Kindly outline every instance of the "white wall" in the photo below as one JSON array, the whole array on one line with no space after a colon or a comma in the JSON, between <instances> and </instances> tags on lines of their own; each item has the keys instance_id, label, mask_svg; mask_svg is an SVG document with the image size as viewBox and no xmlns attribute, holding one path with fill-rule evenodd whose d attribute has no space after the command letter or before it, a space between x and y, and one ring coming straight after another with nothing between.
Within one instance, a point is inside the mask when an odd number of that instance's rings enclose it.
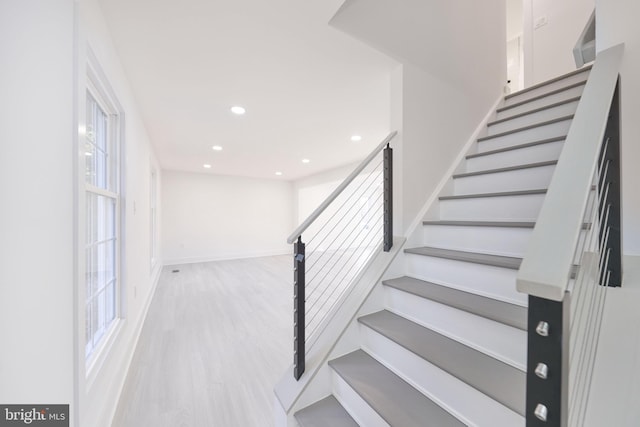
<instances>
[{"instance_id":1,"label":"white wall","mask_svg":"<svg viewBox=\"0 0 640 427\"><path fill-rule=\"evenodd\" d=\"M109 426L158 271L152 272L150 264L149 179L151 165L156 163L140 117L97 5L93 0L16 0L0 2L0 92L0 196L4 202L0 222L0 336L3 344L0 353L0 402L26 404L67 403L71 405L71 426ZM122 277L123 320L94 370L87 372L84 354L84 231L83 172L84 152L79 131L84 123L85 71L88 45L92 48L125 113L125 216L126 231Z\"/></svg>"},{"instance_id":2,"label":"white wall","mask_svg":"<svg viewBox=\"0 0 640 427\"><path fill-rule=\"evenodd\" d=\"M340 184L356 167L359 163L354 163L300 179L293 182L294 211L295 225L296 226L303 222Z\"/></svg>"},{"instance_id":3,"label":"white wall","mask_svg":"<svg viewBox=\"0 0 640 427\"><path fill-rule=\"evenodd\" d=\"M78 122L83 123L86 80L86 65L88 50L92 51L124 112L124 162L122 172L124 176L123 194L124 198L124 242L121 278L123 286L121 298L122 310L119 328L103 357L91 370L87 370L84 358L84 325L83 282L79 280L77 311L79 315L77 326L78 339L77 350L77 387L81 426L109 426L117 406L118 401L141 328L159 276L161 263L151 266L150 230L150 180L152 167L161 178L161 172L134 97L114 46L97 0L82 0L79 5L78 62ZM78 227L83 230L83 197L80 191ZM84 236L82 230L78 235L78 247L83 248ZM83 277L84 267L80 262L78 277ZM81 189L84 181L81 175L77 184ZM79 249L79 259L83 260L83 251ZM81 159L83 155L81 148L78 155Z\"/></svg>"},{"instance_id":4,"label":"white wall","mask_svg":"<svg viewBox=\"0 0 640 427\"><path fill-rule=\"evenodd\" d=\"M410 64L406 64L397 68L392 76L392 128L401 130L394 153L394 227L397 234L404 234L425 203L489 109L490 105L500 97L504 73L496 72L493 77L486 76L478 81L492 82L494 98L484 100L478 99L470 100L464 91ZM499 41L504 47L504 39L500 37ZM502 64L506 61L502 55Z\"/></svg>"},{"instance_id":5,"label":"white wall","mask_svg":"<svg viewBox=\"0 0 640 427\"><path fill-rule=\"evenodd\" d=\"M595 0L523 0L524 22L524 64L525 68L524 79L525 87L545 81L576 69L572 51L574 46L594 8ZM546 20L546 24L535 29L536 22L542 19Z\"/></svg>"},{"instance_id":6,"label":"white wall","mask_svg":"<svg viewBox=\"0 0 640 427\"><path fill-rule=\"evenodd\" d=\"M3 0L0 4L0 147L0 283L0 402L7 404L73 403L74 363L74 268L73 245L74 218L72 185L73 181L73 72L74 0Z\"/></svg>"},{"instance_id":7,"label":"white wall","mask_svg":"<svg viewBox=\"0 0 640 427\"><path fill-rule=\"evenodd\" d=\"M293 229L293 198L292 183L285 181L269 180L169 171L164 171L162 178L162 209L163 251L165 264L173 264L289 253L292 249L286 242L286 237Z\"/></svg>"},{"instance_id":8,"label":"white wall","mask_svg":"<svg viewBox=\"0 0 640 427\"><path fill-rule=\"evenodd\" d=\"M625 42L625 51L621 71L621 111L622 115L621 136L623 220L623 250L626 255L640 255L640 193L637 187L639 181L638 164L640 160L640 122L638 118L640 114L640 49L640 28L637 23L640 15L640 3L636 0L597 0L596 33L597 52L620 43Z\"/></svg>"}]
</instances>

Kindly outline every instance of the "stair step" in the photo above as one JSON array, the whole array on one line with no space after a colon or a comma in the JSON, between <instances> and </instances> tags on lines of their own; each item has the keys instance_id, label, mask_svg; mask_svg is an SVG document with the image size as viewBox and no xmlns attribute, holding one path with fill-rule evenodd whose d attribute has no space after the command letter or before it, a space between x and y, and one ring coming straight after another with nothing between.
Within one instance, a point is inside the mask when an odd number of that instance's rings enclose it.
<instances>
[{"instance_id":1,"label":"stair step","mask_svg":"<svg viewBox=\"0 0 640 427\"><path fill-rule=\"evenodd\" d=\"M453 175L453 194L473 194L491 192L524 191L533 188L545 188L550 185L555 169L557 163L556 159L551 161L540 162L529 164L522 164L478 171L460 173Z\"/></svg>"},{"instance_id":2,"label":"stair step","mask_svg":"<svg viewBox=\"0 0 640 427\"><path fill-rule=\"evenodd\" d=\"M582 93L586 84L586 80L583 80L564 87L527 99L517 102L513 102L507 105L501 107L496 110L496 118L499 119L505 118L517 114L529 111L529 110L542 107L574 97L581 96Z\"/></svg>"},{"instance_id":3,"label":"stair step","mask_svg":"<svg viewBox=\"0 0 640 427\"><path fill-rule=\"evenodd\" d=\"M565 137L557 137L553 138L504 148L467 155L464 167L465 172L475 172L505 167L516 166L520 165L524 162L536 163L550 161L558 161L564 144Z\"/></svg>"},{"instance_id":4,"label":"stair step","mask_svg":"<svg viewBox=\"0 0 640 427\"><path fill-rule=\"evenodd\" d=\"M579 97L575 97L565 102L560 102L553 105L538 108L533 111L519 114L515 116L496 120L488 124L487 129L487 135L503 134L514 129L520 129L524 127L551 120L569 115L575 114L579 103Z\"/></svg>"},{"instance_id":5,"label":"stair step","mask_svg":"<svg viewBox=\"0 0 640 427\"><path fill-rule=\"evenodd\" d=\"M404 252L407 253L453 260L486 265L517 270L520 266L522 259L520 258L495 255L437 248L429 247L420 247L414 248L405 249Z\"/></svg>"},{"instance_id":6,"label":"stair step","mask_svg":"<svg viewBox=\"0 0 640 427\"><path fill-rule=\"evenodd\" d=\"M521 170L526 169L535 168L547 166L554 166L557 164L557 160L551 160L553 161L548 161L525 164L506 167L490 169L486 170L454 174L452 178L454 179L463 178L482 175L498 173Z\"/></svg>"},{"instance_id":7,"label":"stair step","mask_svg":"<svg viewBox=\"0 0 640 427\"><path fill-rule=\"evenodd\" d=\"M448 305L452 307L526 331L527 327L527 308L489 298L426 281L405 276L403 277L382 281L384 285L424 298Z\"/></svg>"},{"instance_id":8,"label":"stair step","mask_svg":"<svg viewBox=\"0 0 640 427\"><path fill-rule=\"evenodd\" d=\"M300 427L325 427L329 426L336 427L360 427L340 404L332 394L326 398L319 401L295 413L295 417Z\"/></svg>"},{"instance_id":9,"label":"stair step","mask_svg":"<svg viewBox=\"0 0 640 427\"><path fill-rule=\"evenodd\" d=\"M571 115L567 115L553 119L544 121L521 127L507 131L492 135L490 135L478 138L477 141L481 142L505 136L516 133L522 132L528 130L542 127L550 125L556 123L573 119L574 115L570 114Z\"/></svg>"},{"instance_id":10,"label":"stair step","mask_svg":"<svg viewBox=\"0 0 640 427\"><path fill-rule=\"evenodd\" d=\"M465 159L471 159L479 157L492 155L509 151L518 150L535 146L557 142L564 142L566 139L566 135L562 136L554 137L540 140L517 145L506 147L488 151L484 151L467 155Z\"/></svg>"},{"instance_id":11,"label":"stair step","mask_svg":"<svg viewBox=\"0 0 640 427\"><path fill-rule=\"evenodd\" d=\"M579 101L581 96L571 97L571 98L540 107L527 111L516 114L506 117L494 120L488 123L487 122L487 126L494 126L498 124L506 122L519 118L531 115L550 109L564 105Z\"/></svg>"},{"instance_id":12,"label":"stair step","mask_svg":"<svg viewBox=\"0 0 640 427\"><path fill-rule=\"evenodd\" d=\"M505 96L505 105L510 105L514 103L532 99L538 96L557 90L587 79L591 66L588 66L571 72L544 82L534 85L514 93Z\"/></svg>"},{"instance_id":13,"label":"stair step","mask_svg":"<svg viewBox=\"0 0 640 427\"><path fill-rule=\"evenodd\" d=\"M463 227L467 226L472 227L502 227L525 228L532 228L535 226L535 222L530 221L528 222L506 221L445 221L439 220L435 221L427 220L423 221L423 225L459 226Z\"/></svg>"},{"instance_id":14,"label":"stair step","mask_svg":"<svg viewBox=\"0 0 640 427\"><path fill-rule=\"evenodd\" d=\"M520 145L535 141L566 136L572 123L573 115L567 115L555 119L537 123L493 135L478 138L477 152L491 151L503 148Z\"/></svg>"},{"instance_id":15,"label":"stair step","mask_svg":"<svg viewBox=\"0 0 640 427\"><path fill-rule=\"evenodd\" d=\"M367 403L391 426L404 427L423 427L427 425L442 427L459 427L465 425L454 417L362 350L358 350L328 362L331 368Z\"/></svg>"},{"instance_id":16,"label":"stair step","mask_svg":"<svg viewBox=\"0 0 640 427\"><path fill-rule=\"evenodd\" d=\"M424 221L423 226L423 236L422 245L427 246L471 252L489 253L498 255L522 257L526 250L533 228L533 222L467 221Z\"/></svg>"},{"instance_id":17,"label":"stair step","mask_svg":"<svg viewBox=\"0 0 640 427\"><path fill-rule=\"evenodd\" d=\"M484 193L468 194L460 195L440 196L438 200L459 200L463 199L484 198L499 197L520 196L535 195L546 194L547 190L545 189L536 189L532 190L524 190L512 191L498 192Z\"/></svg>"},{"instance_id":18,"label":"stair step","mask_svg":"<svg viewBox=\"0 0 640 427\"><path fill-rule=\"evenodd\" d=\"M459 379L516 412L523 415L525 411L525 397L526 373L465 345L461 343L385 310L359 318L359 322L379 333L441 369Z\"/></svg>"},{"instance_id":19,"label":"stair step","mask_svg":"<svg viewBox=\"0 0 640 427\"><path fill-rule=\"evenodd\" d=\"M519 192L488 193L486 198L483 194L478 194L464 197L456 196L444 196L438 200L439 220L475 220L498 221L536 221L544 201L545 193L541 191L530 193Z\"/></svg>"}]
</instances>

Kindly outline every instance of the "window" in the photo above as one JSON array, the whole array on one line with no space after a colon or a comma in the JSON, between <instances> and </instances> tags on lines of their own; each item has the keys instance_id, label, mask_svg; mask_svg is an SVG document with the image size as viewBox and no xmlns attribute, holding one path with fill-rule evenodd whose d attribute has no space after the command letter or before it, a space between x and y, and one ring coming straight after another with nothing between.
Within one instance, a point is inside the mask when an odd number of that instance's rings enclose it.
<instances>
[{"instance_id":1,"label":"window","mask_svg":"<svg viewBox=\"0 0 640 427\"><path fill-rule=\"evenodd\" d=\"M86 288L85 311L86 340L85 355L88 361L106 336L119 315L119 301L120 235L120 169L119 116L116 110L107 100L93 80L89 78L90 84L86 94L86 136L84 148L85 162L85 222L86 226L85 243L85 284Z\"/></svg>"}]
</instances>

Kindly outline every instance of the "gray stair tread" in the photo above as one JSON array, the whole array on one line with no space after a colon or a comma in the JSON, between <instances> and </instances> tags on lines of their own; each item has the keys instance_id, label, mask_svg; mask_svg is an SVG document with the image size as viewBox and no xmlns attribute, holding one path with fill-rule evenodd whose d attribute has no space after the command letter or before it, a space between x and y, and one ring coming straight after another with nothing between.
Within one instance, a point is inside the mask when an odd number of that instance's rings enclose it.
<instances>
[{"instance_id":1,"label":"gray stair tread","mask_svg":"<svg viewBox=\"0 0 640 427\"><path fill-rule=\"evenodd\" d=\"M500 153L510 151L531 147L544 144L549 143L566 140L566 136L558 136L560 137L555 137L527 143L502 148L483 152L470 154L465 157L468 159Z\"/></svg>"},{"instance_id":2,"label":"gray stair tread","mask_svg":"<svg viewBox=\"0 0 640 427\"><path fill-rule=\"evenodd\" d=\"M360 427L336 399L332 394L326 398L319 401L295 413L295 417L301 427Z\"/></svg>"},{"instance_id":3,"label":"gray stair tread","mask_svg":"<svg viewBox=\"0 0 640 427\"><path fill-rule=\"evenodd\" d=\"M478 138L476 142L481 142L505 136L527 130L545 126L564 121L573 119L574 115L572 114L553 119L521 127L507 131L488 136Z\"/></svg>"},{"instance_id":4,"label":"gray stair tread","mask_svg":"<svg viewBox=\"0 0 640 427\"><path fill-rule=\"evenodd\" d=\"M541 107L500 119L489 122L486 126L491 126L511 120L533 114L553 108L574 102L580 100L580 96L577 96Z\"/></svg>"},{"instance_id":5,"label":"gray stair tread","mask_svg":"<svg viewBox=\"0 0 640 427\"><path fill-rule=\"evenodd\" d=\"M452 200L473 198L494 197L516 196L533 195L540 194L544 194L548 191L545 189L537 189L533 190L525 190L513 191L501 192L485 193L481 193L462 195L440 196L438 200Z\"/></svg>"},{"instance_id":6,"label":"gray stair tread","mask_svg":"<svg viewBox=\"0 0 640 427\"><path fill-rule=\"evenodd\" d=\"M506 221L466 221L444 220L426 220L428 221L423 221L423 225L450 226L460 226L483 227L501 227L524 228L532 228L535 226L535 222L528 222Z\"/></svg>"},{"instance_id":7,"label":"gray stair tread","mask_svg":"<svg viewBox=\"0 0 640 427\"><path fill-rule=\"evenodd\" d=\"M454 179L495 173L499 173L519 170L540 167L548 166L552 166L557 164L557 160L551 160L553 161L548 161L533 163L518 165L514 166L491 169L487 170L454 174L453 177Z\"/></svg>"},{"instance_id":8,"label":"gray stair tread","mask_svg":"<svg viewBox=\"0 0 640 427\"><path fill-rule=\"evenodd\" d=\"M481 352L390 312L384 310L359 318L360 322L395 342L410 351L442 369L518 413L524 416L525 410L526 373L489 356Z\"/></svg>"},{"instance_id":9,"label":"gray stair tread","mask_svg":"<svg viewBox=\"0 0 640 427\"><path fill-rule=\"evenodd\" d=\"M527 330L527 308L493 299L414 278L404 276L397 278L383 281L384 285L424 298L443 304L523 330Z\"/></svg>"},{"instance_id":10,"label":"gray stair tread","mask_svg":"<svg viewBox=\"0 0 640 427\"><path fill-rule=\"evenodd\" d=\"M551 84L565 79L569 77L589 71L592 67L592 65L589 65L554 78L523 89L521 90L505 96L505 99L509 99L517 96L537 89Z\"/></svg>"},{"instance_id":11,"label":"gray stair tread","mask_svg":"<svg viewBox=\"0 0 640 427\"><path fill-rule=\"evenodd\" d=\"M358 350L333 360L328 363L344 380L348 384L391 426L398 427L459 427L465 425L454 417L362 350Z\"/></svg>"},{"instance_id":12,"label":"gray stair tread","mask_svg":"<svg viewBox=\"0 0 640 427\"><path fill-rule=\"evenodd\" d=\"M405 249L405 253L442 258L460 261L513 269L519 269L522 259L520 258L480 253L462 251L429 247L420 247Z\"/></svg>"},{"instance_id":13,"label":"gray stair tread","mask_svg":"<svg viewBox=\"0 0 640 427\"><path fill-rule=\"evenodd\" d=\"M548 96L554 95L577 87L586 85L587 79L579 82L539 95L510 105L497 108L496 112L498 113L517 107L539 100Z\"/></svg>"}]
</instances>

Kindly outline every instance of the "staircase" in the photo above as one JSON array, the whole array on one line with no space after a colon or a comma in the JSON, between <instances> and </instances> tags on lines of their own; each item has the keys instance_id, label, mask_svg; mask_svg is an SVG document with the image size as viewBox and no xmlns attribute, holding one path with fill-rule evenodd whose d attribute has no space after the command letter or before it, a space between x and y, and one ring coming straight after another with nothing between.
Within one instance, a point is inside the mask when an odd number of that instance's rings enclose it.
<instances>
[{"instance_id":1,"label":"staircase","mask_svg":"<svg viewBox=\"0 0 640 427\"><path fill-rule=\"evenodd\" d=\"M406 427L421 426L464 426L511 427L524 426L527 340L527 296L516 291L515 278L583 89L591 68L587 67L506 97L487 126L486 135L479 138L451 179L450 194L442 194L423 222L421 246L404 250L406 275L381 282L385 304L384 310L359 317L359 349L329 361L332 395L296 412L295 417L300 427L385 426Z\"/></svg>"}]
</instances>

